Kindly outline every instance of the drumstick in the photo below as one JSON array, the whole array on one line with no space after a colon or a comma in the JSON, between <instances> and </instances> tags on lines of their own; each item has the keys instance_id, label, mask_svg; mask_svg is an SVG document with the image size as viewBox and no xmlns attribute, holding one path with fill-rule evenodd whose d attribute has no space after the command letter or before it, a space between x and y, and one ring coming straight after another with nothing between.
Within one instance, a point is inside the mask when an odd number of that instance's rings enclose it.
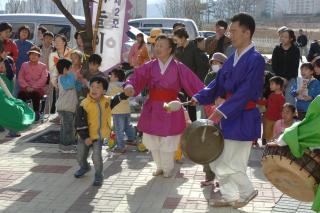
<instances>
[{"instance_id":1,"label":"drumstick","mask_svg":"<svg viewBox=\"0 0 320 213\"><path fill-rule=\"evenodd\" d=\"M201 137L201 142L204 142L205 141L205 137L207 129L207 126L205 126L204 130Z\"/></svg>"},{"instance_id":2,"label":"drumstick","mask_svg":"<svg viewBox=\"0 0 320 213\"><path fill-rule=\"evenodd\" d=\"M171 112L179 111L180 110L182 106L187 106L191 104L191 102L190 101L186 102L181 102L177 100L173 101L172 101L168 103L164 103L164 105L163 106L166 111Z\"/></svg>"}]
</instances>

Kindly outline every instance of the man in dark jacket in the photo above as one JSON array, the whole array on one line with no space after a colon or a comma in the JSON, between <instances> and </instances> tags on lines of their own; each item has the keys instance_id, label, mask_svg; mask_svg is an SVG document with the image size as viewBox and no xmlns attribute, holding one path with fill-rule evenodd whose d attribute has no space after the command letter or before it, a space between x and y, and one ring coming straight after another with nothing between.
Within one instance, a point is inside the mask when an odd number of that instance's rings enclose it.
<instances>
[{"instance_id":1,"label":"man in dark jacket","mask_svg":"<svg viewBox=\"0 0 320 213\"><path fill-rule=\"evenodd\" d=\"M308 54L307 59L309 62L312 62L315 57L320 56L320 45L318 40L315 40L311 43L309 52Z\"/></svg>"},{"instance_id":2,"label":"man in dark jacket","mask_svg":"<svg viewBox=\"0 0 320 213\"><path fill-rule=\"evenodd\" d=\"M219 52L226 54L226 49L231 45L231 41L225 34L226 31L228 26L227 22L223 21L224 20L219 20L218 22L217 20L215 27L216 35L209 37L206 40L206 51L209 55L209 58L211 58L214 53Z\"/></svg>"},{"instance_id":3,"label":"man in dark jacket","mask_svg":"<svg viewBox=\"0 0 320 213\"><path fill-rule=\"evenodd\" d=\"M205 70L201 67L203 67L203 60L195 42L194 41L190 41L188 40L189 36L185 28L180 28L174 31L174 39L177 45L177 48L175 52L175 58L179 61L185 65L190 69L203 81L206 74L208 70ZM187 108L191 121L195 121L197 119L196 114L196 107L192 106L188 106Z\"/></svg>"},{"instance_id":4,"label":"man in dark jacket","mask_svg":"<svg viewBox=\"0 0 320 213\"><path fill-rule=\"evenodd\" d=\"M306 35L304 34L302 29L299 30L299 35L297 39L297 41L300 51L300 58L302 62L302 56L306 56L307 54L307 49L308 39Z\"/></svg>"}]
</instances>

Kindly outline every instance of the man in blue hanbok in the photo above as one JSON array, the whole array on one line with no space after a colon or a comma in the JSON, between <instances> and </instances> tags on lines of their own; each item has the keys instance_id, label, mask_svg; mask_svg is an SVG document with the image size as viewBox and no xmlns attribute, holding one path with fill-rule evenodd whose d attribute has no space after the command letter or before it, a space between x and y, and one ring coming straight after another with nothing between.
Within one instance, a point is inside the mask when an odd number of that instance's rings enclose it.
<instances>
[{"instance_id":1,"label":"man in blue hanbok","mask_svg":"<svg viewBox=\"0 0 320 213\"><path fill-rule=\"evenodd\" d=\"M216 207L229 206L236 208L241 208L251 201L258 193L254 188L246 173L247 165L250 153L252 141L260 137L261 125L261 120L259 111L256 107L256 103L262 93L265 63L263 57L256 50L251 40L255 30L255 20L248 14L241 13L236 15L231 19L230 34L232 45L237 51L230 56L218 73L216 79L205 88L192 97L193 104L198 103L202 105L212 104L217 97L225 97L225 102L220 105L212 115L213 120L220 121L225 141L224 149L220 157L210 165L215 174L219 182L222 197L219 199L212 200L211 205Z\"/></svg>"}]
</instances>

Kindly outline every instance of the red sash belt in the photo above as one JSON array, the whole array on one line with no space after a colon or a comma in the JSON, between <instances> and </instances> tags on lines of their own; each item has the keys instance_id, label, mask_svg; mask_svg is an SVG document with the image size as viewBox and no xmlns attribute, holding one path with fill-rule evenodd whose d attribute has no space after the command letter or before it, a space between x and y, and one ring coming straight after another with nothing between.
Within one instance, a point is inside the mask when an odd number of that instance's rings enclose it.
<instances>
[{"instance_id":1,"label":"red sash belt","mask_svg":"<svg viewBox=\"0 0 320 213\"><path fill-rule=\"evenodd\" d=\"M258 104L254 101L248 101L245 107L245 110L248 110L256 108L256 104ZM226 99L230 98L233 94L231 92L227 92L226 95Z\"/></svg>"},{"instance_id":2,"label":"red sash belt","mask_svg":"<svg viewBox=\"0 0 320 213\"><path fill-rule=\"evenodd\" d=\"M162 101L167 102L172 101L177 99L178 93L178 92L174 90L160 89L150 89L149 96L150 100L157 101Z\"/></svg>"}]
</instances>

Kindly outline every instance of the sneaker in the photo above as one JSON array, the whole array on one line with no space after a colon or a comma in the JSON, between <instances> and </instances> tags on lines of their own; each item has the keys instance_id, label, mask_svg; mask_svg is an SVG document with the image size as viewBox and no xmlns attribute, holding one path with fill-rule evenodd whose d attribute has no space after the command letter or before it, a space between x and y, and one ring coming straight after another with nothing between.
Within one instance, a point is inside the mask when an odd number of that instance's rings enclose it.
<instances>
[{"instance_id":1,"label":"sneaker","mask_svg":"<svg viewBox=\"0 0 320 213\"><path fill-rule=\"evenodd\" d=\"M93 181L93 186L101 186L103 182L103 177L99 176L95 176L94 183Z\"/></svg>"},{"instance_id":2,"label":"sneaker","mask_svg":"<svg viewBox=\"0 0 320 213\"><path fill-rule=\"evenodd\" d=\"M233 208L241 208L245 206L258 195L258 190L254 190L247 198L243 199L240 198L239 200L234 203Z\"/></svg>"},{"instance_id":3,"label":"sneaker","mask_svg":"<svg viewBox=\"0 0 320 213\"><path fill-rule=\"evenodd\" d=\"M75 172L74 175L75 178L80 178L81 177L86 173L90 171L91 167L89 165L87 169L86 169L82 167L80 167L80 169Z\"/></svg>"}]
</instances>

